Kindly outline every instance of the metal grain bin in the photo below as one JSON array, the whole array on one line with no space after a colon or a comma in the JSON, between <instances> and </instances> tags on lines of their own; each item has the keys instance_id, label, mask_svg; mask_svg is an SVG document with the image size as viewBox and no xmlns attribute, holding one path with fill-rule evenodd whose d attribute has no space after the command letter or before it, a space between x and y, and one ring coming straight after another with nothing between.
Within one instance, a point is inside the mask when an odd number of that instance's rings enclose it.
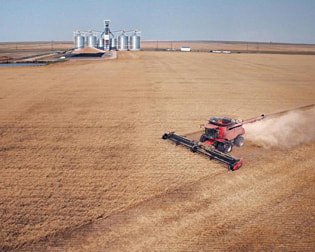
<instances>
[{"instance_id":1,"label":"metal grain bin","mask_svg":"<svg viewBox=\"0 0 315 252\"><path fill-rule=\"evenodd\" d=\"M135 35L130 36L130 50L136 51L141 49L140 46L140 36L136 35L138 34L133 34Z\"/></svg>"},{"instance_id":2,"label":"metal grain bin","mask_svg":"<svg viewBox=\"0 0 315 252\"><path fill-rule=\"evenodd\" d=\"M128 36L124 35L126 34L122 34L118 36L118 48L116 48L120 51L124 51L128 50Z\"/></svg>"},{"instance_id":3,"label":"metal grain bin","mask_svg":"<svg viewBox=\"0 0 315 252\"><path fill-rule=\"evenodd\" d=\"M117 48L117 39L115 38L111 38L110 41L110 50L116 50Z\"/></svg>"},{"instance_id":4,"label":"metal grain bin","mask_svg":"<svg viewBox=\"0 0 315 252\"><path fill-rule=\"evenodd\" d=\"M85 47L85 37L80 35L76 35L75 38L75 49L81 49Z\"/></svg>"},{"instance_id":5,"label":"metal grain bin","mask_svg":"<svg viewBox=\"0 0 315 252\"><path fill-rule=\"evenodd\" d=\"M104 50L104 39L103 38L99 38L98 41L98 48L102 50Z\"/></svg>"},{"instance_id":6,"label":"metal grain bin","mask_svg":"<svg viewBox=\"0 0 315 252\"><path fill-rule=\"evenodd\" d=\"M87 38L87 46L90 47L96 47L97 45L97 37L93 35L89 35Z\"/></svg>"}]
</instances>

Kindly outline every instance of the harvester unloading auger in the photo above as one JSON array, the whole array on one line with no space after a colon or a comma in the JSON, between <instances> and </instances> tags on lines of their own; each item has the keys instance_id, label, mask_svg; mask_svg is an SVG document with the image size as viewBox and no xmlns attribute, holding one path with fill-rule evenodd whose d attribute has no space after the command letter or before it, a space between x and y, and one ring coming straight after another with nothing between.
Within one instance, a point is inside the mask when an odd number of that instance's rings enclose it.
<instances>
[{"instance_id":1,"label":"harvester unloading auger","mask_svg":"<svg viewBox=\"0 0 315 252\"><path fill-rule=\"evenodd\" d=\"M244 146L244 138L245 130L242 126L245 124L252 123L263 119L266 117L263 115L259 116L259 117L243 121L224 117L214 117L208 120L208 124L204 125L205 131L200 138L200 142L195 140L191 140L183 136L175 134L174 132L166 133L162 136L163 139L167 139L173 141L177 145L181 145L188 148L193 152L198 153L207 157L228 165L229 169L233 171L239 169L242 165L243 162L242 159L238 159L228 154L226 154L232 151L234 145L240 147Z\"/></svg>"}]
</instances>

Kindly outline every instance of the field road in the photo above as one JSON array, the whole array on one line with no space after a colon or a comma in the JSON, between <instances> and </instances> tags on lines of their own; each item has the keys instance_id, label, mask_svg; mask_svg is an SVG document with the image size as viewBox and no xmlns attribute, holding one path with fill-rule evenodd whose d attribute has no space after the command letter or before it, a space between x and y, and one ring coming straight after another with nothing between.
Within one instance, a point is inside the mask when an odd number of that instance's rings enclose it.
<instances>
[{"instance_id":1,"label":"field road","mask_svg":"<svg viewBox=\"0 0 315 252\"><path fill-rule=\"evenodd\" d=\"M30 61L34 61L49 57L51 57L57 55L57 53L49 53L51 54L47 54L33 57L27 58L23 60L20 61L27 61L25 62Z\"/></svg>"},{"instance_id":2,"label":"field road","mask_svg":"<svg viewBox=\"0 0 315 252\"><path fill-rule=\"evenodd\" d=\"M102 61L75 61L39 67L1 68L0 74L0 249L7 251L218 251L313 251L315 246L314 156L315 144L313 138L289 148L274 146L267 148L249 139L243 149L235 149L233 155L244 158L244 166L236 172L229 172L225 166L197 155L161 139L163 133L173 131L182 134L199 130L199 125L205 123L210 116L228 116L245 119L269 113L288 110L315 103L315 56L294 55L260 55L163 52L118 52L118 60ZM314 113L309 111L307 121L312 122Z\"/></svg>"}]
</instances>

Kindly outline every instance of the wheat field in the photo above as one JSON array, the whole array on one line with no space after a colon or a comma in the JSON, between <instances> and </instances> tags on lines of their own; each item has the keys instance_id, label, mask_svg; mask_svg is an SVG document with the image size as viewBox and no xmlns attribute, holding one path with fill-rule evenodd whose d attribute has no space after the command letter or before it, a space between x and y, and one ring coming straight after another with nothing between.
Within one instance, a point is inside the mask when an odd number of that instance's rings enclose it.
<instances>
[{"instance_id":1,"label":"wheat field","mask_svg":"<svg viewBox=\"0 0 315 252\"><path fill-rule=\"evenodd\" d=\"M268 251L272 250L289 251L313 251L315 246L314 209L314 186L315 144L313 140L283 149L275 145L268 149L249 138L243 149L237 149L231 154L244 159L244 166L236 172L229 172L225 166L214 161L210 161L161 139L163 133L173 131L182 134L199 130L199 125L205 123L210 116L227 116L244 119L315 103L315 56L296 55L183 53L179 52L118 52L118 60L68 62L39 67L0 68L0 249L6 251L180 251ZM315 116L310 112L310 120Z\"/></svg>"}]
</instances>

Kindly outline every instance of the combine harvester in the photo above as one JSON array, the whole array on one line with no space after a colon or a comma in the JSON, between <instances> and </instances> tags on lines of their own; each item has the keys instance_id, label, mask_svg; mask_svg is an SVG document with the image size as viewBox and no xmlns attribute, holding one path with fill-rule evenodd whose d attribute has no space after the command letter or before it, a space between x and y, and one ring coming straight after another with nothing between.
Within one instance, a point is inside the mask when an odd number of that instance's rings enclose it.
<instances>
[{"instance_id":1,"label":"combine harvester","mask_svg":"<svg viewBox=\"0 0 315 252\"><path fill-rule=\"evenodd\" d=\"M214 117L209 120L208 124L204 126L206 131L202 134L200 138L200 142L195 140L191 140L183 136L175 134L174 132L166 133L162 136L162 139L167 139L173 141L177 145L181 145L190 149L192 152L200 154L228 165L229 170L233 171L239 169L242 165L243 162L242 159L238 159L228 154L226 154L232 151L234 145L240 147L244 146L244 138L245 130L242 126L245 124L252 123L263 119L266 117L263 115L259 116L259 117L243 121L222 117Z\"/></svg>"},{"instance_id":2,"label":"combine harvester","mask_svg":"<svg viewBox=\"0 0 315 252\"><path fill-rule=\"evenodd\" d=\"M208 124L205 127L205 132L200 138L200 142L213 146L218 150L224 153L228 153L232 151L234 145L241 148L244 144L244 139L243 135L245 134L245 130L242 126L245 124L252 123L263 119L266 117L263 115L259 116L259 117L243 121L222 117L224 118L218 117L214 117L210 119Z\"/></svg>"},{"instance_id":3,"label":"combine harvester","mask_svg":"<svg viewBox=\"0 0 315 252\"><path fill-rule=\"evenodd\" d=\"M227 154L232 151L234 146L241 147L244 145L244 138L245 130L242 126L245 124L252 123L262 120L267 117L264 115L259 116L259 117L243 121L222 117L214 117L210 119L206 125L202 125L205 129L204 133L200 137L200 141L188 139L187 137L175 134L174 132L166 133L161 138L173 141L177 145L181 145L187 147L193 152L198 153L211 159L214 159L220 162L228 165L230 171L238 170L242 165L243 161ZM276 118L287 113L295 111L301 111L313 109L315 108L315 104L311 104L304 106L284 111L277 112L270 114L268 114L268 118Z\"/></svg>"}]
</instances>

